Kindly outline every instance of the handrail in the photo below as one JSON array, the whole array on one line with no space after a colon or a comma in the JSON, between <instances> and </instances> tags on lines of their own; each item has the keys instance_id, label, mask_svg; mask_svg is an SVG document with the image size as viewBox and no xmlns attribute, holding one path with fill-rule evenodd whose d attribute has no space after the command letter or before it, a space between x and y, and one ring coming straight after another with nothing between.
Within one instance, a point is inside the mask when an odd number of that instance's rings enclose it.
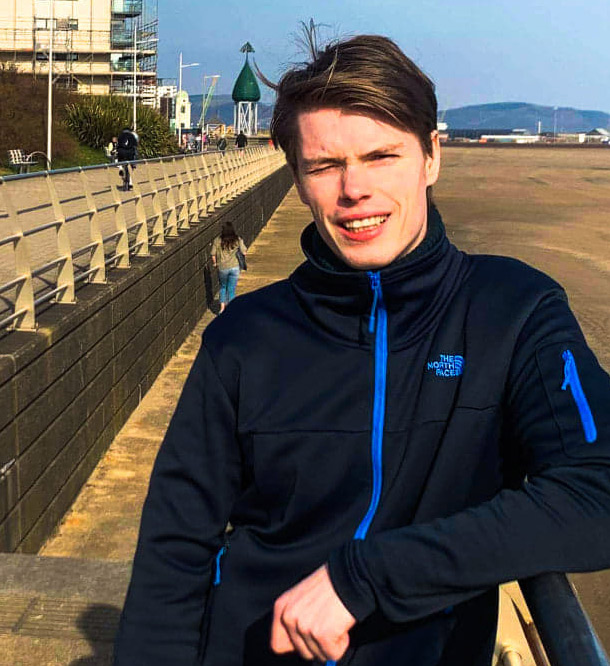
<instances>
[{"instance_id":1,"label":"handrail","mask_svg":"<svg viewBox=\"0 0 610 666\"><path fill-rule=\"evenodd\" d=\"M574 590L564 573L549 573L519 581L522 592L552 666L610 666L608 657L586 613L582 607Z\"/></svg>"},{"instance_id":2,"label":"handrail","mask_svg":"<svg viewBox=\"0 0 610 666\"><path fill-rule=\"evenodd\" d=\"M55 303L74 303L76 286L86 282L106 283L108 265L114 269L128 269L131 256L148 256L151 247L164 245L166 241L189 229L222 205L278 169L285 163L284 154L266 146L255 145L241 151L228 151L224 154L212 151L91 166L76 167L0 177L0 212L5 223L0 228L0 247L6 253L13 249L14 271L9 271L10 261L0 261L0 293L15 288L14 298L3 297L4 310L0 310L0 334L9 330L36 330L40 304L49 300L52 293ZM133 188L129 193L120 192L117 165L130 164ZM55 267L56 273L46 277L42 285L38 275ZM78 265L72 261L79 256Z\"/></svg>"}]
</instances>

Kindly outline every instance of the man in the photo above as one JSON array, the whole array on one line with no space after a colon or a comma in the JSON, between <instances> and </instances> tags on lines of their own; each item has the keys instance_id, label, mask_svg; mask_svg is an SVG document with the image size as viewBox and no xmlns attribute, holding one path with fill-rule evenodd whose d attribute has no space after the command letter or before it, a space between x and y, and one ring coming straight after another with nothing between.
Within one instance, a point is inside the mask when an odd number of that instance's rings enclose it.
<instances>
[{"instance_id":1,"label":"man","mask_svg":"<svg viewBox=\"0 0 610 666\"><path fill-rule=\"evenodd\" d=\"M355 666L489 666L493 651L499 583L545 572L600 569L610 564L606 540L610 524L610 382L587 346L560 287L552 279L513 259L465 255L450 244L429 193L441 165L434 90L428 78L389 39L364 35L327 47L307 66L289 71L279 83L271 133L286 153L301 198L310 207L315 222L303 232L302 244L307 260L288 279L234 301L208 329L154 468L132 578L117 641L116 664L295 665L311 660Z\"/></svg>"},{"instance_id":2,"label":"man","mask_svg":"<svg viewBox=\"0 0 610 666\"><path fill-rule=\"evenodd\" d=\"M240 155L242 155L244 151L248 144L248 139L244 132L240 131L236 137L235 144L239 151Z\"/></svg>"},{"instance_id":3,"label":"man","mask_svg":"<svg viewBox=\"0 0 610 666\"><path fill-rule=\"evenodd\" d=\"M117 154L119 163L130 162L137 159L137 149L139 140L138 136L132 129L125 127L118 136ZM121 174L123 178L123 190L131 190L133 187L130 165L125 163L121 165ZM131 168L135 168L133 164Z\"/></svg>"}]
</instances>

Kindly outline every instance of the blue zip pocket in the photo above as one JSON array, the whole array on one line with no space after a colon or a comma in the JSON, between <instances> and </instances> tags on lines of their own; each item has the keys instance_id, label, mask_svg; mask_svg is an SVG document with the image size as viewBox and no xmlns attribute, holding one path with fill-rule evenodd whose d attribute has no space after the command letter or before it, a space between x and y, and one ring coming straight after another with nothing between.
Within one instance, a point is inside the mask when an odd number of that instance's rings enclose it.
<instances>
[{"instance_id":1,"label":"blue zip pocket","mask_svg":"<svg viewBox=\"0 0 610 666\"><path fill-rule=\"evenodd\" d=\"M221 560L223 556L227 551L227 546L226 544L217 552L216 558L215 565L216 563L215 572L215 577L213 582L213 586L218 586L221 582Z\"/></svg>"},{"instance_id":2,"label":"blue zip pocket","mask_svg":"<svg viewBox=\"0 0 610 666\"><path fill-rule=\"evenodd\" d=\"M597 438L597 431L591 410L581 384L574 356L570 350L566 350L561 354L564 361L564 380L561 388L564 392L569 385L580 416L586 440L589 444L595 442Z\"/></svg>"}]
</instances>

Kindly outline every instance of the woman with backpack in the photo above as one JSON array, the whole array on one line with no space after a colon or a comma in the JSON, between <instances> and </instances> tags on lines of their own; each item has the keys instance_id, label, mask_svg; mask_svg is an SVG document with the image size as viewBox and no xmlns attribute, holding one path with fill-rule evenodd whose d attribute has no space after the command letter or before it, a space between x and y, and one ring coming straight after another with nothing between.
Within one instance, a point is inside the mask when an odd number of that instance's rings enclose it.
<instances>
[{"instance_id":1,"label":"woman with backpack","mask_svg":"<svg viewBox=\"0 0 610 666\"><path fill-rule=\"evenodd\" d=\"M218 268L220 287L220 314L225 310L227 304L235 297L235 291L241 269L245 269L245 255L247 250L243 241L237 234L231 222L223 223L221 234L213 241L212 250L212 264Z\"/></svg>"}]
</instances>

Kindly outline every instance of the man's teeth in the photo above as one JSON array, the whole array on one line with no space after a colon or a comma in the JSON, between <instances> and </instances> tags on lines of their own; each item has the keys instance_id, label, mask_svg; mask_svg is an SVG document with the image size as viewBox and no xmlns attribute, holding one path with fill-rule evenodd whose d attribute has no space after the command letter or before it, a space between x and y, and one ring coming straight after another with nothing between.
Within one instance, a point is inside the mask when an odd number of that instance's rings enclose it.
<instances>
[{"instance_id":1,"label":"man's teeth","mask_svg":"<svg viewBox=\"0 0 610 666\"><path fill-rule=\"evenodd\" d=\"M360 230L367 228L378 226L386 220L388 216L386 215L380 215L371 217L354 220L347 221L343 223L344 228L351 231Z\"/></svg>"}]
</instances>

